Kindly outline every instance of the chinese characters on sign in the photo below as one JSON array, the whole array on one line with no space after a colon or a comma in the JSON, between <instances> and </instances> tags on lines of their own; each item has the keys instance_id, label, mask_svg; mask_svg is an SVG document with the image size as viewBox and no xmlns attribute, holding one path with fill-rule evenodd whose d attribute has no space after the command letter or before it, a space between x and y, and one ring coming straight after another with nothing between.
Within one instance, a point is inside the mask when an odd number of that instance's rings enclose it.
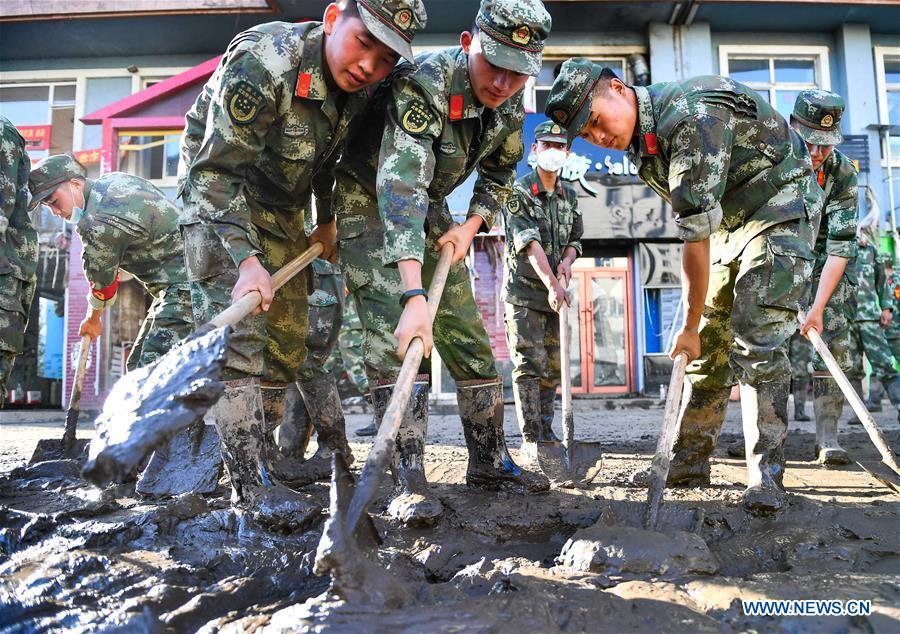
<instances>
[{"instance_id":1,"label":"chinese characters on sign","mask_svg":"<svg viewBox=\"0 0 900 634\"><path fill-rule=\"evenodd\" d=\"M49 150L50 146L51 132L52 126L48 125L36 125L34 126L17 126L17 128L22 135L26 142L26 150L33 151Z\"/></svg>"},{"instance_id":2,"label":"chinese characters on sign","mask_svg":"<svg viewBox=\"0 0 900 634\"><path fill-rule=\"evenodd\" d=\"M76 160L83 165L88 165L100 163L101 153L101 149L99 148L79 151L73 153Z\"/></svg>"}]
</instances>

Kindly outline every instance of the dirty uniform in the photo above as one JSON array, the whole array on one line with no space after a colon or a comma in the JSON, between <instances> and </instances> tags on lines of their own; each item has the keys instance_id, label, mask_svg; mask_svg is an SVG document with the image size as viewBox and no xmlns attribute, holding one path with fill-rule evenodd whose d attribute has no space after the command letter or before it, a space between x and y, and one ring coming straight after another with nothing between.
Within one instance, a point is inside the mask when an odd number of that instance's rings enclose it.
<instances>
[{"instance_id":1,"label":"dirty uniform","mask_svg":"<svg viewBox=\"0 0 900 634\"><path fill-rule=\"evenodd\" d=\"M342 322L343 300L343 281L338 268L326 260L318 258L311 263L314 292L309 297L308 329L306 337L307 358L300 372L300 381L311 380L314 375L330 374L332 369L327 365L336 346Z\"/></svg>"},{"instance_id":2,"label":"dirty uniform","mask_svg":"<svg viewBox=\"0 0 900 634\"><path fill-rule=\"evenodd\" d=\"M184 211L182 219L188 275L193 285L194 303L205 321L228 305L240 262L256 255L271 274L307 249L303 214L315 192L319 224L331 222L332 169L352 122L365 106L365 94L348 94L329 84L323 65L324 29L318 21L295 24L276 22L257 26L235 37L186 118L180 168ZM277 292L268 312L244 320L229 344L228 379L250 375L281 383L295 381L306 356L304 336L307 330L307 275L302 271Z\"/></svg>"},{"instance_id":3,"label":"dirty uniform","mask_svg":"<svg viewBox=\"0 0 900 634\"><path fill-rule=\"evenodd\" d=\"M346 372L349 379L359 393L365 395L369 389L362 350L363 334L363 329L352 297L346 296L342 287L343 305L342 321L338 337L338 343L329 360L328 366L329 370L334 370L340 367Z\"/></svg>"},{"instance_id":4,"label":"dirty uniform","mask_svg":"<svg viewBox=\"0 0 900 634\"><path fill-rule=\"evenodd\" d=\"M789 344L789 358L791 369L791 377L793 382L798 385L803 385L808 388L812 375L812 371L814 360L816 353L809 340L798 332L791 336Z\"/></svg>"},{"instance_id":5,"label":"dirty uniform","mask_svg":"<svg viewBox=\"0 0 900 634\"><path fill-rule=\"evenodd\" d=\"M127 360L127 368L132 369L151 363L170 349L172 345L193 332L193 321L190 290L184 265L182 240L178 228L179 210L159 189L142 178L117 172L104 175L95 180L86 179L84 188L85 204L84 215L75 227L83 243L83 269L92 289L87 299L93 309L100 310L114 303L119 282L119 269L133 275L154 299Z\"/></svg>"},{"instance_id":6,"label":"dirty uniform","mask_svg":"<svg viewBox=\"0 0 900 634\"><path fill-rule=\"evenodd\" d=\"M558 313L550 307L547 289L528 259L527 248L532 241L537 241L542 246L554 275L566 248L573 247L580 257L583 223L577 200L577 193L559 178L553 191L546 191L535 169L517 181L513 196L504 209L506 274L501 299L505 304L505 321L507 341L514 365L512 374L514 382L524 377L540 379L541 387L556 389L560 381L560 338Z\"/></svg>"},{"instance_id":7,"label":"dirty uniform","mask_svg":"<svg viewBox=\"0 0 900 634\"><path fill-rule=\"evenodd\" d=\"M6 400L6 382L12 370L15 357L23 351L24 337L35 288L38 253L37 233L28 215L30 159L25 149L25 140L9 120L0 115L0 205L2 209L0 216L0 408Z\"/></svg>"},{"instance_id":8,"label":"dirty uniform","mask_svg":"<svg viewBox=\"0 0 900 634\"><path fill-rule=\"evenodd\" d=\"M894 310L893 294L887 283L882 257L878 252L875 246L870 243L865 246L859 245L856 261L856 274L858 278L858 289L856 317L854 326L857 331L862 350L871 366L873 375L884 384L890 394L891 389L890 384L898 375L894 368L891 349L886 336L886 331L880 324L882 310L887 309Z\"/></svg>"},{"instance_id":9,"label":"dirty uniform","mask_svg":"<svg viewBox=\"0 0 900 634\"><path fill-rule=\"evenodd\" d=\"M889 290L893 298L893 319L890 326L886 330L886 337L890 346L895 361L900 362L900 273L893 272L889 280Z\"/></svg>"},{"instance_id":10,"label":"dirty uniform","mask_svg":"<svg viewBox=\"0 0 900 634\"><path fill-rule=\"evenodd\" d=\"M418 68L402 63L378 90L373 103L336 172L336 185L334 195L341 267L364 329L363 350L369 381L393 383L400 366L393 334L403 309L398 301L403 289L396 263L406 258L423 262L423 283L427 288L438 259L434 244L454 223L444 199L475 170L479 172L468 214L482 217L485 228L492 227L515 182L515 166L523 155L521 128L524 117L521 94L515 95L495 110L477 107L469 81L465 54L460 47L417 56ZM454 380L459 381L497 378L492 349L473 295L468 270L462 261L451 267L434 326L434 343ZM424 361L421 372L429 374L430 362Z\"/></svg>"}]
</instances>

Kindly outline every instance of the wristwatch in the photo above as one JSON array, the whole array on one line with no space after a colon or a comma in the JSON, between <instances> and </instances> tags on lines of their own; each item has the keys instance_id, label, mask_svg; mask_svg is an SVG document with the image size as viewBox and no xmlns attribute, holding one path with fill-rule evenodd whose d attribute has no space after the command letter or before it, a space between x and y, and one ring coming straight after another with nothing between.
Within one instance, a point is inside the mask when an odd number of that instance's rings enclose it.
<instances>
[{"instance_id":1,"label":"wristwatch","mask_svg":"<svg viewBox=\"0 0 900 634\"><path fill-rule=\"evenodd\" d=\"M426 290L422 288L416 289L411 289L404 292L401 296L399 300L400 305L405 307L405 305L410 298L417 296L424 296L427 302L427 294Z\"/></svg>"}]
</instances>

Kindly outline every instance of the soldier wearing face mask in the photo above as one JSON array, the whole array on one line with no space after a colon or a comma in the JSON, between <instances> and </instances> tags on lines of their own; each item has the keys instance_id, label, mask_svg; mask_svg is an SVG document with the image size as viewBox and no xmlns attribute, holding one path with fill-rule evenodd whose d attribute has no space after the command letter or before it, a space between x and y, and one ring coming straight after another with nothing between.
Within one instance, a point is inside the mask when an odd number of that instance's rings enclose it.
<instances>
[{"instance_id":1,"label":"soldier wearing face mask","mask_svg":"<svg viewBox=\"0 0 900 634\"><path fill-rule=\"evenodd\" d=\"M571 265L581 253L582 220L575 191L562 183L559 173L569 154L566 131L550 120L537 126L532 150L537 160L536 169L517 181L513 195L504 209L506 233L506 274L502 298L505 303L505 326L508 345L514 363L513 376L515 402L525 453L533 451L536 441L556 439L552 429L556 389L560 382L560 337L558 311L570 302L565 290L571 277Z\"/></svg>"}]
</instances>

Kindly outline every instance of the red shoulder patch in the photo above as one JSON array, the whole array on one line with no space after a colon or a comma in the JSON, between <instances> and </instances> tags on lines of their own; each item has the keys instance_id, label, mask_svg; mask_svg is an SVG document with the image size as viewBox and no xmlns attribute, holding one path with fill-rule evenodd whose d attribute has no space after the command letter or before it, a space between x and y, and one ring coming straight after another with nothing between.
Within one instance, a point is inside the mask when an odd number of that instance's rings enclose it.
<instances>
[{"instance_id":1,"label":"red shoulder patch","mask_svg":"<svg viewBox=\"0 0 900 634\"><path fill-rule=\"evenodd\" d=\"M296 96L303 98L309 97L308 96L311 80L311 74L303 72L298 74L298 80L296 90Z\"/></svg>"},{"instance_id":2,"label":"red shoulder patch","mask_svg":"<svg viewBox=\"0 0 900 634\"><path fill-rule=\"evenodd\" d=\"M648 153L652 155L657 155L659 152L657 140L657 135L654 133L645 133L644 138Z\"/></svg>"},{"instance_id":3,"label":"red shoulder patch","mask_svg":"<svg viewBox=\"0 0 900 634\"><path fill-rule=\"evenodd\" d=\"M450 100L450 107L449 118L454 121L462 119L463 109L463 95L451 95Z\"/></svg>"}]
</instances>

